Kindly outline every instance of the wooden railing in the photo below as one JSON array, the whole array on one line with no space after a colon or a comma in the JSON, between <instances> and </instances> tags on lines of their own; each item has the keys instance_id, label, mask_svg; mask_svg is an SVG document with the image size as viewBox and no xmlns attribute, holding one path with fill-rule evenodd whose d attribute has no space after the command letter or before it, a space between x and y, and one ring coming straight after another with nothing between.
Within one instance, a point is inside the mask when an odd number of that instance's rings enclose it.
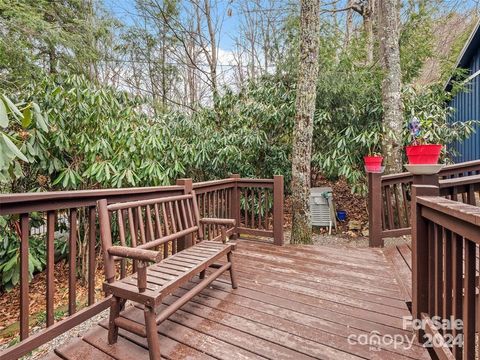
<instances>
[{"instance_id":1,"label":"wooden railing","mask_svg":"<svg viewBox=\"0 0 480 360\"><path fill-rule=\"evenodd\" d=\"M383 175L376 173L368 173L368 183L369 241L371 246L376 247L383 246L383 239L387 237L395 237L405 235L409 235L411 230L410 219L410 210L411 186L415 182L415 177L408 172L397 174ZM439 177L434 184L439 184L442 189L442 195L457 196L453 192L458 191L458 194L465 194L465 184L461 186L457 184L456 179L466 177L470 178L471 184L478 182L478 178L473 177L480 174L480 160L476 161L466 162L447 166L439 173ZM423 183L422 177L417 177L416 179L419 183ZM473 187L474 191L478 191L478 187ZM461 195L466 199L466 195Z\"/></svg>"},{"instance_id":2,"label":"wooden railing","mask_svg":"<svg viewBox=\"0 0 480 360\"><path fill-rule=\"evenodd\" d=\"M2 359L15 359L24 355L50 340L106 309L109 305L109 298L96 299L96 291L102 294L101 290L95 288L95 271L98 265L97 260L98 241L96 201L105 198L110 203L149 199L183 194L195 190L202 217L236 218L237 222L234 232L235 236L248 235L271 237L275 245L283 245L283 176L276 176L272 179L245 179L235 175L227 179L195 183L190 179L178 179L176 185L172 186L119 189L50 192L0 195L0 216L17 215L19 219L14 226L19 229L20 245L20 280L19 333L20 342L0 353ZM46 261L46 299L45 304L46 328L37 333L31 335L29 323L33 314L30 310L29 267L29 243L31 218L32 212L46 219L45 230L38 233L45 238L47 252ZM55 293L54 270L55 261L54 246L59 215L62 214L62 226L68 226L68 311L63 320L55 321L54 297ZM80 263L79 256L84 256L86 271L84 282L87 288L87 299L80 299L76 294L77 274ZM206 239L217 234L219 230L212 226L204 228ZM177 244L179 250L190 245L187 238ZM83 309L76 309L79 304ZM66 214L68 221L64 220Z\"/></svg>"},{"instance_id":3,"label":"wooden railing","mask_svg":"<svg viewBox=\"0 0 480 360\"><path fill-rule=\"evenodd\" d=\"M476 354L475 335L476 330L480 327L480 317L476 317L477 285L476 279L479 269L477 255L480 242L480 207L448 199L439 194L452 196L450 192L433 185L412 185L412 233L413 293L412 310L413 319L423 320L423 326L417 330L421 342L432 344L436 357L440 359L476 359ZM446 325L439 328L439 322Z\"/></svg>"}]
</instances>

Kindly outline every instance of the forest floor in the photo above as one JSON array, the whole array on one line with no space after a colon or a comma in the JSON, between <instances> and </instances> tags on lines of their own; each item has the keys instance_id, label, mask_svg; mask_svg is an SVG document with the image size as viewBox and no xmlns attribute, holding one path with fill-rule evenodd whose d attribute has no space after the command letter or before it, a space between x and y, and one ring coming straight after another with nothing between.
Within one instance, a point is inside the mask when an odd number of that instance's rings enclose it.
<instances>
[{"instance_id":1,"label":"forest floor","mask_svg":"<svg viewBox=\"0 0 480 360\"><path fill-rule=\"evenodd\" d=\"M8 347L18 342L19 323L20 293L20 288L18 285L8 292L0 293L0 317L2 321L0 324L0 351L4 348ZM30 314L29 323L32 334L37 332L45 328L46 320L46 273L43 272L35 274L29 285L29 306ZM54 299L54 317L56 321L61 320L68 315L68 282L69 272L68 261L62 260L54 266L54 282L55 286ZM77 280L76 289L77 299L77 311L86 306L88 295L88 287ZM95 278L95 298L98 300L103 298L102 288L103 276L103 271L101 266L97 266Z\"/></svg>"},{"instance_id":2,"label":"forest floor","mask_svg":"<svg viewBox=\"0 0 480 360\"><path fill-rule=\"evenodd\" d=\"M332 234L339 238L352 239L363 238L368 237L368 224L367 201L367 197L357 194L352 194L351 188L343 177L335 181L330 181L320 176L316 176L312 181L312 187L331 187L333 192L333 199L336 210L343 210L347 212L347 217L345 221L337 221L337 230L332 230ZM284 210L285 214L284 224L287 229L291 229L291 199L287 196L285 202ZM328 235L329 229L326 227L314 227L313 231L315 239L321 236L331 237Z\"/></svg>"}]
</instances>

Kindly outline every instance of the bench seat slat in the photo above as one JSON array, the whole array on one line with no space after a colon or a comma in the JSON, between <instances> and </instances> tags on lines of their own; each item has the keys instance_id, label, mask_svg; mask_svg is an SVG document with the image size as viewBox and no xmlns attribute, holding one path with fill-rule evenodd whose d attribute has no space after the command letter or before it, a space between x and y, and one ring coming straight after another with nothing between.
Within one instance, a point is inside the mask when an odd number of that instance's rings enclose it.
<instances>
[{"instance_id":1,"label":"bench seat slat","mask_svg":"<svg viewBox=\"0 0 480 360\"><path fill-rule=\"evenodd\" d=\"M233 244L205 244L210 242L205 241L175 254L164 260L147 268L147 290L141 294L136 286L138 275L134 274L110 284L105 284L105 287L115 294L118 287L133 293L128 299L133 300L131 297L136 296L143 296L147 294L150 299L154 298L157 304L174 289L186 282L207 268L219 258L225 256L225 254L231 251ZM202 245L208 246L216 251L209 251L195 259L187 258L189 251L195 250L197 247L201 249ZM177 274L168 274L169 279L163 279L160 275L162 270L173 272ZM175 265L175 269L168 268L171 265Z\"/></svg>"}]
</instances>

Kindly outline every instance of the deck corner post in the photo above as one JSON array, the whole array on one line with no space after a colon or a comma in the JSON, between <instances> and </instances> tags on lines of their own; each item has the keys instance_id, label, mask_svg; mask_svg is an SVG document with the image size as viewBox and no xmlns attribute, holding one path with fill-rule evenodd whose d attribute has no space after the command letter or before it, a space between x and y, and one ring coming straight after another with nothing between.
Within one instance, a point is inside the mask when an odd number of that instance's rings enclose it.
<instances>
[{"instance_id":1,"label":"deck corner post","mask_svg":"<svg viewBox=\"0 0 480 360\"><path fill-rule=\"evenodd\" d=\"M192 234L190 234L183 237L182 237L177 240L177 250L180 251L185 249L193 245L193 238ZM176 179L176 185L183 186L184 190L184 194L189 194L192 192L193 188L193 180L190 178L184 178L180 179Z\"/></svg>"},{"instance_id":2,"label":"deck corner post","mask_svg":"<svg viewBox=\"0 0 480 360\"><path fill-rule=\"evenodd\" d=\"M435 183L434 177L428 177L414 177L414 183L412 187L411 216L411 224L412 228L411 232L412 240L412 313L413 319L422 319L422 313L428 313L429 307L429 236L428 222L421 214L421 206L417 201L418 196L439 196L439 186L431 185ZM422 342L423 334L419 333L418 336L419 341ZM428 185L420 184L419 181L425 181Z\"/></svg>"},{"instance_id":3,"label":"deck corner post","mask_svg":"<svg viewBox=\"0 0 480 360\"><path fill-rule=\"evenodd\" d=\"M274 245L283 246L284 244L283 220L284 218L284 179L282 175L274 175L273 198L274 201L273 206L273 227Z\"/></svg>"},{"instance_id":4,"label":"deck corner post","mask_svg":"<svg viewBox=\"0 0 480 360\"><path fill-rule=\"evenodd\" d=\"M382 234L382 198L381 173L368 173L368 204L369 226L369 247L384 247L384 242Z\"/></svg>"},{"instance_id":5,"label":"deck corner post","mask_svg":"<svg viewBox=\"0 0 480 360\"><path fill-rule=\"evenodd\" d=\"M231 236L233 240L240 236L238 229L240 226L240 189L238 185L238 181L240 178L240 174L230 174L230 178L235 180L232 190L232 194L230 206L230 215L235 221L235 225L233 233Z\"/></svg>"}]
</instances>

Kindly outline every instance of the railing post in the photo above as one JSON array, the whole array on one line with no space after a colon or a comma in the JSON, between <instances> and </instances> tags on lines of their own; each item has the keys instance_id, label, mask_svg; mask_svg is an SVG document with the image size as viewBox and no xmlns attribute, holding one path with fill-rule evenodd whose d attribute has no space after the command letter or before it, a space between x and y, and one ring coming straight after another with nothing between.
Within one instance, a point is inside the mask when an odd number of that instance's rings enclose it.
<instances>
[{"instance_id":1,"label":"railing post","mask_svg":"<svg viewBox=\"0 0 480 360\"><path fill-rule=\"evenodd\" d=\"M180 251L185 249L193 245L193 234L189 234L183 237L182 237L177 240L177 251ZM176 185L183 186L184 188L184 193L186 194L190 194L193 188L193 182L191 178L185 178L181 179L177 179L176 184Z\"/></svg>"},{"instance_id":2,"label":"railing post","mask_svg":"<svg viewBox=\"0 0 480 360\"><path fill-rule=\"evenodd\" d=\"M273 198L273 223L274 243L275 245L282 246L284 243L283 222L284 216L284 183L282 175L274 175Z\"/></svg>"},{"instance_id":3,"label":"railing post","mask_svg":"<svg viewBox=\"0 0 480 360\"><path fill-rule=\"evenodd\" d=\"M384 243L382 233L382 196L381 173L368 173L368 204L369 226L369 247L383 247Z\"/></svg>"},{"instance_id":4,"label":"railing post","mask_svg":"<svg viewBox=\"0 0 480 360\"><path fill-rule=\"evenodd\" d=\"M231 237L234 239L239 237L238 229L240 226L240 190L238 186L237 180L241 178L239 174L231 174L230 178L235 179L234 187L233 187L232 191L230 207L230 216L234 219L236 220L234 231Z\"/></svg>"},{"instance_id":5,"label":"railing post","mask_svg":"<svg viewBox=\"0 0 480 360\"><path fill-rule=\"evenodd\" d=\"M439 187L439 178L438 174L434 174L432 175L414 175L413 178L413 185L429 185L437 187Z\"/></svg>"},{"instance_id":6,"label":"railing post","mask_svg":"<svg viewBox=\"0 0 480 360\"><path fill-rule=\"evenodd\" d=\"M431 184L436 182L432 176L426 177L414 177L414 183L412 187L411 215L412 237L412 314L414 319L422 319L421 313L429 313L429 262L434 260L429 258L429 234L428 223L421 215L421 207L417 202L417 196L439 196L439 187ZM424 181L430 184L427 185L419 184L418 181ZM418 334L420 342L422 339L422 334Z\"/></svg>"}]
</instances>

